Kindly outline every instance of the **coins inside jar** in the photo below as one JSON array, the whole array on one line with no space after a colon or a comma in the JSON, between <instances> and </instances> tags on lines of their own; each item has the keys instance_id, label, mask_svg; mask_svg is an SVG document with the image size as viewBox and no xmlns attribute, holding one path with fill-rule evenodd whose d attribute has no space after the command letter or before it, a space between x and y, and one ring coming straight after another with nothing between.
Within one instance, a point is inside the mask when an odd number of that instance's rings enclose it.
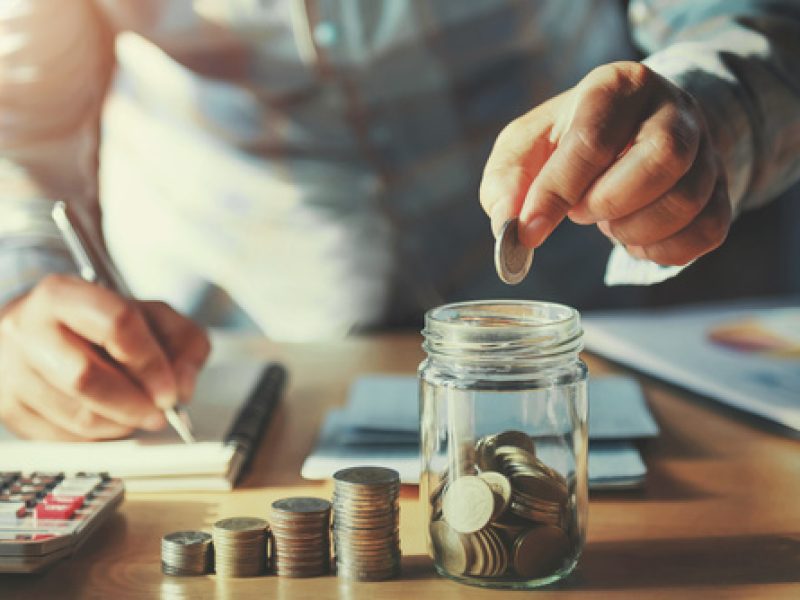
<instances>
[{"instance_id":1,"label":"coins inside jar","mask_svg":"<svg viewBox=\"0 0 800 600\"><path fill-rule=\"evenodd\" d=\"M475 469L460 468L461 476L451 477L446 471L434 486L429 498L431 505L430 539L434 558L439 568L456 577L527 579L546 577L561 568L578 542L574 515L574 497L566 478L538 458L533 438L521 431L507 431L479 438L474 447Z\"/></svg>"}]
</instances>

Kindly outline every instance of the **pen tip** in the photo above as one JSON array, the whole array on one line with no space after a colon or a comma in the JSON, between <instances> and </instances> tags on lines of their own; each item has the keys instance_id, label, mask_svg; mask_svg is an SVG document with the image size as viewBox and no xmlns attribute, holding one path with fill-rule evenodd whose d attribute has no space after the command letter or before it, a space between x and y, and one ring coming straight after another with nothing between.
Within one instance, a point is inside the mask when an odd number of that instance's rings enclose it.
<instances>
[{"instance_id":1,"label":"pen tip","mask_svg":"<svg viewBox=\"0 0 800 600\"><path fill-rule=\"evenodd\" d=\"M192 433L188 415L182 411L173 407L164 410L167 420L185 443L192 443L196 441Z\"/></svg>"}]
</instances>

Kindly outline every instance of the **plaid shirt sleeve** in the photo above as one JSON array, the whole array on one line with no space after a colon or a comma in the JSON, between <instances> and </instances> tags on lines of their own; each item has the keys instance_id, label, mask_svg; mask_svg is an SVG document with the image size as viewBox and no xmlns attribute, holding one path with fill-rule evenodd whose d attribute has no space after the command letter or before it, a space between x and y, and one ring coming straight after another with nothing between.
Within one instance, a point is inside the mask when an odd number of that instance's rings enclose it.
<instances>
[{"instance_id":1,"label":"plaid shirt sleeve","mask_svg":"<svg viewBox=\"0 0 800 600\"><path fill-rule=\"evenodd\" d=\"M693 95L703 110L728 177L729 191L735 214L770 201L800 178L800 13L800 4L795 0L694 0L632 0L629 6L629 19L634 39L649 56L642 62Z\"/></svg>"}]
</instances>

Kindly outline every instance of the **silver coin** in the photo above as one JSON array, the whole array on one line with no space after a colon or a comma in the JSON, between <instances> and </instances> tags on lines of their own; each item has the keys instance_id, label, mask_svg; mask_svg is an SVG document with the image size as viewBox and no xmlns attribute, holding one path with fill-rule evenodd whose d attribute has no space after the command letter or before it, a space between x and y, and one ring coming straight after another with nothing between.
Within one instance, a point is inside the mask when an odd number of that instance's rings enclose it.
<instances>
[{"instance_id":1,"label":"silver coin","mask_svg":"<svg viewBox=\"0 0 800 600\"><path fill-rule=\"evenodd\" d=\"M235 535L241 533L261 532L267 529L268 523L262 519L249 517L234 517L220 520L214 523L214 529Z\"/></svg>"},{"instance_id":2,"label":"silver coin","mask_svg":"<svg viewBox=\"0 0 800 600\"><path fill-rule=\"evenodd\" d=\"M179 531L166 534L163 538L163 542L184 546L192 546L198 544L210 543L211 539L211 535L205 532L189 530L191 531Z\"/></svg>"},{"instance_id":3,"label":"silver coin","mask_svg":"<svg viewBox=\"0 0 800 600\"><path fill-rule=\"evenodd\" d=\"M343 469L336 472L333 477L337 483L373 486L391 486L399 483L399 473L395 470L382 467L353 467L351 468Z\"/></svg>"},{"instance_id":4,"label":"silver coin","mask_svg":"<svg viewBox=\"0 0 800 600\"><path fill-rule=\"evenodd\" d=\"M524 245L518 237L519 220L515 217L510 219L505 222L496 240L494 256L496 270L500 279L506 284L515 285L521 282L529 271L533 260L534 250Z\"/></svg>"},{"instance_id":5,"label":"silver coin","mask_svg":"<svg viewBox=\"0 0 800 600\"><path fill-rule=\"evenodd\" d=\"M331 507L331 503L323 499L312 497L293 497L278 500L272 503L272 507L273 511L278 511L288 513L310 513L315 514L330 511Z\"/></svg>"}]
</instances>

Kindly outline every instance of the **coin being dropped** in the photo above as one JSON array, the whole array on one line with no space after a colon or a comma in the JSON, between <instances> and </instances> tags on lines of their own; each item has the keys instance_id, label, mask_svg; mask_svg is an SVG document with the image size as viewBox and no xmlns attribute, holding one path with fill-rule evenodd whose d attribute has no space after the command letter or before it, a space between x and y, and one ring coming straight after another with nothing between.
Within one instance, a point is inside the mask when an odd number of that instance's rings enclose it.
<instances>
[{"instance_id":1,"label":"coin being dropped","mask_svg":"<svg viewBox=\"0 0 800 600\"><path fill-rule=\"evenodd\" d=\"M499 278L508 285L516 285L524 279L531 267L534 251L523 244L519 238L518 232L519 226L519 221L516 217L510 219L505 222L496 240L494 253L495 265Z\"/></svg>"}]
</instances>

